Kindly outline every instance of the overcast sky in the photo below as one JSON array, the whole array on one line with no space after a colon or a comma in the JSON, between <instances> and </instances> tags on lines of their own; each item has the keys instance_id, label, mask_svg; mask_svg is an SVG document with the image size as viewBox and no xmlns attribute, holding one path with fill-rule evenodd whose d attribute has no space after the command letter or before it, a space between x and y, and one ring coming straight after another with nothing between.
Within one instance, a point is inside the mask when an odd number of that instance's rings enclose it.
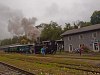
<instances>
[{"instance_id":1,"label":"overcast sky","mask_svg":"<svg viewBox=\"0 0 100 75\"><path fill-rule=\"evenodd\" d=\"M12 11L14 13L16 11L26 17L35 17L39 20L37 20L37 24L43 23L47 23L51 21L52 20L58 22L58 23L63 25L66 21L66 23L69 22L71 23L78 20L86 21L90 21L90 18L92 14L95 10L100 10L100 0L0 0L0 5L2 4L4 8L4 5L6 9L4 10L3 11L7 10L5 11L7 12L8 10L7 9L13 10L9 12L11 15ZM7 28L7 24L5 23L6 25L2 26L0 26L0 29L5 28L5 31L8 31L7 30L6 26ZM1 13L2 9L1 11L0 9L0 19L2 19L4 14L5 17L5 14L7 14L7 13L3 14ZM9 17L8 16L5 22L7 22L7 21ZM2 21L0 21L0 25L1 24ZM5 32L5 34L9 34L6 32ZM1 5L0 7L2 7ZM1 29L0 31L1 33ZM3 36L3 33L2 34Z\"/></svg>"},{"instance_id":2,"label":"overcast sky","mask_svg":"<svg viewBox=\"0 0 100 75\"><path fill-rule=\"evenodd\" d=\"M24 16L29 17L33 17L31 16L37 17L38 21L38 23L44 22L48 22L52 20L60 22L70 22L74 21L79 20L89 21L90 19L90 17L93 12L93 11L98 10L100 10L100 0L0 0L0 4L1 3L7 6L8 6L13 9L18 9L22 11L24 15Z\"/></svg>"}]
</instances>

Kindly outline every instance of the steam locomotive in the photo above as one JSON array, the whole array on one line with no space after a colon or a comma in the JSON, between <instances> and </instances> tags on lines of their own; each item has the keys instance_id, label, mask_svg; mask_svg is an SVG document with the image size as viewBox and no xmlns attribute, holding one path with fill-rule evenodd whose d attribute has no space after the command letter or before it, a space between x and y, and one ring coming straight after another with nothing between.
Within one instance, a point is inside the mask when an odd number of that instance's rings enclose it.
<instances>
[{"instance_id":1,"label":"steam locomotive","mask_svg":"<svg viewBox=\"0 0 100 75\"><path fill-rule=\"evenodd\" d=\"M36 44L34 48L34 50L35 52L33 53L37 53L35 54L40 53L40 49L44 46L46 47L46 52L44 53L49 54L55 54L57 50L57 45L55 41L43 41L42 44Z\"/></svg>"}]
</instances>

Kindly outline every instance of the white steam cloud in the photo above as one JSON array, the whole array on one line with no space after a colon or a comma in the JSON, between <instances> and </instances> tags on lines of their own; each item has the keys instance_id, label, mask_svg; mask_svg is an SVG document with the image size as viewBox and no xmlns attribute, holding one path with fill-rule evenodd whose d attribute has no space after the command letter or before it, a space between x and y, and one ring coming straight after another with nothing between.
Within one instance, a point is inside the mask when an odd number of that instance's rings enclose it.
<instances>
[{"instance_id":1,"label":"white steam cloud","mask_svg":"<svg viewBox=\"0 0 100 75\"><path fill-rule=\"evenodd\" d=\"M0 39L11 38L9 37L18 36L25 35L29 38L32 39L32 38L36 39L40 34L38 30L37 28L36 30L35 24L37 20L38 19L34 17L32 18L26 19L28 18L23 18L23 14L18 10L13 10L8 7L1 4L0 5L0 33L1 31L0 35Z\"/></svg>"},{"instance_id":2,"label":"white steam cloud","mask_svg":"<svg viewBox=\"0 0 100 75\"><path fill-rule=\"evenodd\" d=\"M13 17L15 18L10 19L9 22L8 27L8 31L14 35L18 36L25 35L30 39L37 39L35 38L39 37L40 33L36 27L35 28L35 24L37 20L35 17L27 19L28 18Z\"/></svg>"}]
</instances>

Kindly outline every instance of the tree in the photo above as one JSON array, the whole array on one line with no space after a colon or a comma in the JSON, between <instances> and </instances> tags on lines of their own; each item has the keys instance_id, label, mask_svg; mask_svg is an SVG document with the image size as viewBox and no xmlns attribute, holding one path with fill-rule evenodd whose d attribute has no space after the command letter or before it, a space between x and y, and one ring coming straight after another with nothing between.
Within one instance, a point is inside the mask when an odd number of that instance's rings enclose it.
<instances>
[{"instance_id":1,"label":"tree","mask_svg":"<svg viewBox=\"0 0 100 75\"><path fill-rule=\"evenodd\" d=\"M63 32L65 32L65 31L73 29L70 23L65 23L65 26Z\"/></svg>"},{"instance_id":2,"label":"tree","mask_svg":"<svg viewBox=\"0 0 100 75\"><path fill-rule=\"evenodd\" d=\"M15 44L19 42L18 40L18 36L13 36L12 40L12 44Z\"/></svg>"},{"instance_id":3,"label":"tree","mask_svg":"<svg viewBox=\"0 0 100 75\"><path fill-rule=\"evenodd\" d=\"M74 22L74 29L76 29L80 27L80 28L84 27L89 26L92 24L89 22L79 21L79 20L76 22Z\"/></svg>"},{"instance_id":4,"label":"tree","mask_svg":"<svg viewBox=\"0 0 100 75\"><path fill-rule=\"evenodd\" d=\"M60 26L55 22L51 21L50 24L46 24L45 23L44 28L41 33L41 39L44 40L56 40L61 39L61 36L60 36L62 32L62 30L61 26Z\"/></svg>"},{"instance_id":5,"label":"tree","mask_svg":"<svg viewBox=\"0 0 100 75\"><path fill-rule=\"evenodd\" d=\"M75 24L74 22L74 29L78 29L78 24Z\"/></svg>"},{"instance_id":6,"label":"tree","mask_svg":"<svg viewBox=\"0 0 100 75\"><path fill-rule=\"evenodd\" d=\"M5 40L1 40L1 45L8 45L12 44L12 40L10 39L3 39Z\"/></svg>"},{"instance_id":7,"label":"tree","mask_svg":"<svg viewBox=\"0 0 100 75\"><path fill-rule=\"evenodd\" d=\"M28 39L27 36L20 36L18 40L19 43L22 44L27 44L33 42L33 41Z\"/></svg>"},{"instance_id":8,"label":"tree","mask_svg":"<svg viewBox=\"0 0 100 75\"><path fill-rule=\"evenodd\" d=\"M92 25L96 24L100 24L100 11L94 11L91 17L91 24L94 24Z\"/></svg>"},{"instance_id":9,"label":"tree","mask_svg":"<svg viewBox=\"0 0 100 75\"><path fill-rule=\"evenodd\" d=\"M74 22L72 26L70 23L65 23L65 28L64 26L63 32L67 31L68 30L76 29L84 27L89 26L92 24L89 22L79 21L79 20L75 22Z\"/></svg>"}]
</instances>

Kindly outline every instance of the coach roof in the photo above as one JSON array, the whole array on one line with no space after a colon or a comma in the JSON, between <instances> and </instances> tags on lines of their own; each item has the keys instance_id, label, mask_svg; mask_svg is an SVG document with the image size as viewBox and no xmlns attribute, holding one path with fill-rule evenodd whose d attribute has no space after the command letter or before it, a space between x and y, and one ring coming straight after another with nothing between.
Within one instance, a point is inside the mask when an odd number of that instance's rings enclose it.
<instances>
[{"instance_id":1,"label":"coach roof","mask_svg":"<svg viewBox=\"0 0 100 75\"><path fill-rule=\"evenodd\" d=\"M65 32L62 34L61 35L63 36L71 34L76 34L77 33L89 31L94 30L100 29L100 24L95 24L97 25L86 26L88 27L81 27L83 28L69 30Z\"/></svg>"}]
</instances>

